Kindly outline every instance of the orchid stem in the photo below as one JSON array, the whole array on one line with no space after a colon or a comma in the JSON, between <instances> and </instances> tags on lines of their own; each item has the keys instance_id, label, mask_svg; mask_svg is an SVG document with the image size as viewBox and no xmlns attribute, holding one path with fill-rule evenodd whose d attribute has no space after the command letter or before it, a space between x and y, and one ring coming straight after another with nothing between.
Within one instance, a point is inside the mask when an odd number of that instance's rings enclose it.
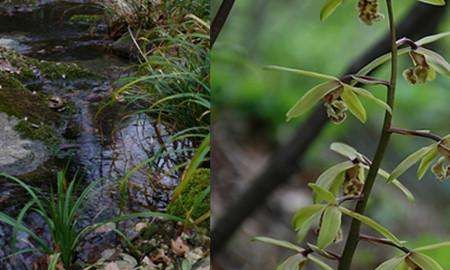
<instances>
[{"instance_id":1,"label":"orchid stem","mask_svg":"<svg viewBox=\"0 0 450 270\"><path fill-rule=\"evenodd\" d=\"M378 145L372 164L370 167L364 186L363 193L363 198L356 204L355 212L359 214L364 214L367 203L383 158L390 139L391 132L389 132L392 120L392 113L386 112L380 139ZM392 108L394 108L395 100L395 94L397 78L398 60L398 50L396 42L396 28L395 24L392 4L392 0L386 0L389 22L391 41L391 71L387 97L387 104ZM340 262L338 270L349 270L359 241L361 222L356 219L352 219L351 226Z\"/></svg>"}]
</instances>

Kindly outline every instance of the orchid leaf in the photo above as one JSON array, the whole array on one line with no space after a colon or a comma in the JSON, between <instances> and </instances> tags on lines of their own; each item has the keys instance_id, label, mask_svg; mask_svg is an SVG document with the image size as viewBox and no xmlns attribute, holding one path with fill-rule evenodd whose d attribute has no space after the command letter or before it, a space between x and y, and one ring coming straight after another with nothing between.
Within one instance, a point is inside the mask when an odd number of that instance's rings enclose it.
<instances>
[{"instance_id":1,"label":"orchid leaf","mask_svg":"<svg viewBox=\"0 0 450 270\"><path fill-rule=\"evenodd\" d=\"M386 81L379 79L366 76L352 75L351 74L351 78L357 82L362 84L371 85L385 85L390 83Z\"/></svg>"},{"instance_id":2,"label":"orchid leaf","mask_svg":"<svg viewBox=\"0 0 450 270\"><path fill-rule=\"evenodd\" d=\"M304 221L302 225L297 231L297 235L296 240L299 242L303 241L306 236L314 223L319 219L320 213L321 212L318 212L314 214L305 221Z\"/></svg>"},{"instance_id":3,"label":"orchid leaf","mask_svg":"<svg viewBox=\"0 0 450 270\"><path fill-rule=\"evenodd\" d=\"M396 270L399 265L404 261L404 257L395 257L397 258L393 258L386 261L377 267L375 270Z\"/></svg>"},{"instance_id":4,"label":"orchid leaf","mask_svg":"<svg viewBox=\"0 0 450 270\"><path fill-rule=\"evenodd\" d=\"M339 207L339 210L344 214L358 220L363 223L370 227L394 243L399 246L402 246L402 242L386 228L381 225L375 221L368 217L352 211L342 207Z\"/></svg>"},{"instance_id":5,"label":"orchid leaf","mask_svg":"<svg viewBox=\"0 0 450 270\"><path fill-rule=\"evenodd\" d=\"M435 260L430 257L420 253L414 252L412 252L409 256L408 258L421 269L424 270L444 270Z\"/></svg>"},{"instance_id":6,"label":"orchid leaf","mask_svg":"<svg viewBox=\"0 0 450 270\"><path fill-rule=\"evenodd\" d=\"M338 153L350 159L350 160L354 160L360 157L361 154L355 149L352 147L346 144L338 142L337 142L330 144L330 149L333 151Z\"/></svg>"},{"instance_id":7,"label":"orchid leaf","mask_svg":"<svg viewBox=\"0 0 450 270\"><path fill-rule=\"evenodd\" d=\"M327 0L327 1L323 7L322 7L320 15L320 20L323 21L331 15L332 15L337 8L338 6L342 4L343 0Z\"/></svg>"},{"instance_id":8,"label":"orchid leaf","mask_svg":"<svg viewBox=\"0 0 450 270\"><path fill-rule=\"evenodd\" d=\"M301 254L297 254L287 258L283 263L278 266L276 270L299 270L301 264L306 262L308 260Z\"/></svg>"},{"instance_id":9,"label":"orchid leaf","mask_svg":"<svg viewBox=\"0 0 450 270\"><path fill-rule=\"evenodd\" d=\"M417 171L417 175L420 181L421 180L430 166L432 161L437 157L439 152L438 153L437 143L431 146L430 146L428 151L424 156L421 161Z\"/></svg>"},{"instance_id":10,"label":"orchid leaf","mask_svg":"<svg viewBox=\"0 0 450 270\"><path fill-rule=\"evenodd\" d=\"M264 68L271 70L275 70L293 73L308 77L316 78L325 80L330 81L338 81L340 80L336 77L329 75L319 73L315 72L298 69L291 68L273 65L269 65Z\"/></svg>"},{"instance_id":11,"label":"orchid leaf","mask_svg":"<svg viewBox=\"0 0 450 270\"><path fill-rule=\"evenodd\" d=\"M296 212L292 220L292 224L295 230L300 230L302 227L312 216L321 211L325 208L325 205L321 204L314 204L302 208Z\"/></svg>"},{"instance_id":12,"label":"orchid leaf","mask_svg":"<svg viewBox=\"0 0 450 270\"><path fill-rule=\"evenodd\" d=\"M303 114L309 110L325 96L329 93L341 87L340 83L336 81L330 81L318 85L309 90L306 94L302 96L292 108L288 111L287 116L288 120L292 118L297 117Z\"/></svg>"},{"instance_id":13,"label":"orchid leaf","mask_svg":"<svg viewBox=\"0 0 450 270\"><path fill-rule=\"evenodd\" d=\"M335 165L322 173L318 178L316 182L317 185L320 186L325 189L330 190L337 178L341 173L355 166L355 164L350 161L346 161Z\"/></svg>"},{"instance_id":14,"label":"orchid leaf","mask_svg":"<svg viewBox=\"0 0 450 270\"><path fill-rule=\"evenodd\" d=\"M366 111L364 107L359 99L356 94L352 91L352 87L348 85L344 84L343 92L342 93L341 97L348 107L351 113L363 123L365 123L367 119L367 116Z\"/></svg>"},{"instance_id":15,"label":"orchid leaf","mask_svg":"<svg viewBox=\"0 0 450 270\"><path fill-rule=\"evenodd\" d=\"M406 197L410 202L414 202L415 200L415 198L411 191L407 188L399 181L395 179L390 182L390 183L399 189Z\"/></svg>"},{"instance_id":16,"label":"orchid leaf","mask_svg":"<svg viewBox=\"0 0 450 270\"><path fill-rule=\"evenodd\" d=\"M442 6L446 4L445 1L446 0L417 0L420 2L426 3L432 5Z\"/></svg>"},{"instance_id":17,"label":"orchid leaf","mask_svg":"<svg viewBox=\"0 0 450 270\"><path fill-rule=\"evenodd\" d=\"M342 214L336 206L328 206L324 211L321 224L318 238L317 245L320 249L324 249L331 244L335 240L337 235L339 232L341 225L341 220Z\"/></svg>"},{"instance_id":18,"label":"orchid leaf","mask_svg":"<svg viewBox=\"0 0 450 270\"><path fill-rule=\"evenodd\" d=\"M316 202L326 201L327 203L334 204L336 203L336 197L329 191L321 187L316 184L312 183L308 184L308 185L313 191L315 195L315 202L318 203Z\"/></svg>"},{"instance_id":19,"label":"orchid leaf","mask_svg":"<svg viewBox=\"0 0 450 270\"><path fill-rule=\"evenodd\" d=\"M377 98L370 92L362 88L355 87L351 86L352 90L358 95L363 97L373 102L377 105L381 107L387 111L391 114L392 114L392 108L387 104L381 100Z\"/></svg>"},{"instance_id":20,"label":"orchid leaf","mask_svg":"<svg viewBox=\"0 0 450 270\"><path fill-rule=\"evenodd\" d=\"M322 270L332 270L334 269L330 267L330 266L323 262L319 259L316 257L312 255L308 255L307 258Z\"/></svg>"},{"instance_id":21,"label":"orchid leaf","mask_svg":"<svg viewBox=\"0 0 450 270\"><path fill-rule=\"evenodd\" d=\"M427 154L431 146L427 146L422 148L415 152L410 155L397 166L392 172L387 182L391 182L393 179L397 178L410 168Z\"/></svg>"},{"instance_id":22,"label":"orchid leaf","mask_svg":"<svg viewBox=\"0 0 450 270\"><path fill-rule=\"evenodd\" d=\"M292 250L298 252L303 252L304 250L304 249L294 244L287 241L274 239L273 238L265 237L255 237L254 236L253 241L257 241L269 244L276 246L281 247Z\"/></svg>"},{"instance_id":23,"label":"orchid leaf","mask_svg":"<svg viewBox=\"0 0 450 270\"><path fill-rule=\"evenodd\" d=\"M415 198L411 191L407 188L397 179L393 179L390 183L399 189L406 197L410 202L414 202L415 200ZM390 175L389 173L384 170L380 168L378 171L378 174L386 179L386 180L389 179Z\"/></svg>"},{"instance_id":24,"label":"orchid leaf","mask_svg":"<svg viewBox=\"0 0 450 270\"><path fill-rule=\"evenodd\" d=\"M414 249L414 251L419 251L417 252L429 251L438 249L443 248L450 248L450 241L446 241L448 242L444 242L430 245L424 246Z\"/></svg>"},{"instance_id":25,"label":"orchid leaf","mask_svg":"<svg viewBox=\"0 0 450 270\"><path fill-rule=\"evenodd\" d=\"M433 43L439 40L448 36L450 36L450 32L444 32L442 33L436 34L428 36L425 37L415 42L417 45L422 46L428 44Z\"/></svg>"}]
</instances>

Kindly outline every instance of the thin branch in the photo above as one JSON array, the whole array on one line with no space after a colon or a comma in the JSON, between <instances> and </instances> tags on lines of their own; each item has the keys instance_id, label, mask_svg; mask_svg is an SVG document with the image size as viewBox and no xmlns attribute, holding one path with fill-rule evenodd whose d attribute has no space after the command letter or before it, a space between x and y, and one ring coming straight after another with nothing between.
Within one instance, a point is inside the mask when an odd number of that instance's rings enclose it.
<instances>
[{"instance_id":1,"label":"thin branch","mask_svg":"<svg viewBox=\"0 0 450 270\"><path fill-rule=\"evenodd\" d=\"M363 234L360 234L359 238L362 240L373 243L375 243L387 245L394 247L406 253L409 253L410 251L409 249L403 246L400 246L387 239L375 237Z\"/></svg>"},{"instance_id":2,"label":"thin branch","mask_svg":"<svg viewBox=\"0 0 450 270\"><path fill-rule=\"evenodd\" d=\"M428 131L412 130L411 130L400 128L391 127L388 131L392 133L410 136L414 136L428 138L434 140L438 142L442 140L443 138L439 136Z\"/></svg>"},{"instance_id":3,"label":"thin branch","mask_svg":"<svg viewBox=\"0 0 450 270\"><path fill-rule=\"evenodd\" d=\"M223 0L221 5L219 8L218 12L217 12L211 25L210 35L210 39L211 47L212 48L225 23L226 23L228 17L234 4L235 0Z\"/></svg>"},{"instance_id":4,"label":"thin branch","mask_svg":"<svg viewBox=\"0 0 450 270\"><path fill-rule=\"evenodd\" d=\"M377 149L371 166L368 173L364 186L363 193L363 199L358 202L355 209L356 213L363 215L371 193L376 178L388 144L390 139L391 134L389 130L392 120L392 114L386 111L383 127ZM387 97L387 104L392 108L394 108L395 100L395 94L397 78L398 60L398 50L396 42L396 28L395 24L392 4L392 0L386 0L386 3L388 12L391 46L391 70L389 87ZM361 222L356 219L352 219L352 222L338 270L349 270L359 241Z\"/></svg>"}]
</instances>

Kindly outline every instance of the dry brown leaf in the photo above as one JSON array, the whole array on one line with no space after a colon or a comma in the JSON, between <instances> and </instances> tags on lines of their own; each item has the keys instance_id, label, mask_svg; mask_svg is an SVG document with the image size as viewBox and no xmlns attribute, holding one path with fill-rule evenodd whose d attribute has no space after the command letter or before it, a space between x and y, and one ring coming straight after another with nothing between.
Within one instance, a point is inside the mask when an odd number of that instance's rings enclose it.
<instances>
[{"instance_id":1,"label":"dry brown leaf","mask_svg":"<svg viewBox=\"0 0 450 270\"><path fill-rule=\"evenodd\" d=\"M167 265L171 263L171 259L166 255L163 249L159 249L157 254L154 255L150 258L153 263L157 264L161 262L165 263Z\"/></svg>"},{"instance_id":2,"label":"dry brown leaf","mask_svg":"<svg viewBox=\"0 0 450 270\"><path fill-rule=\"evenodd\" d=\"M178 237L175 241L173 240L171 240L171 248L174 253L179 256L185 256L183 255L190 251L189 245L188 247L181 238L182 237Z\"/></svg>"}]
</instances>

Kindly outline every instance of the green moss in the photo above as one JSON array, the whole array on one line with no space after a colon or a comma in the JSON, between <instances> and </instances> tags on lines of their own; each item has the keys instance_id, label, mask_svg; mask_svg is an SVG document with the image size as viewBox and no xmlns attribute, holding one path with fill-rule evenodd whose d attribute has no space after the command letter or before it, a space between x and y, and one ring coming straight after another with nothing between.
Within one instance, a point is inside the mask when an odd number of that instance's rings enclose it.
<instances>
[{"instance_id":1,"label":"green moss","mask_svg":"<svg viewBox=\"0 0 450 270\"><path fill-rule=\"evenodd\" d=\"M93 80L101 79L101 77L80 67L76 64L56 63L32 58L21 55L11 50L0 48L0 58L9 62L13 68L17 70L17 73L4 72L0 67L0 74L6 75L20 81L25 84L33 82L37 80L47 79L52 81L64 79L70 81L84 79L95 79Z\"/></svg>"},{"instance_id":2,"label":"green moss","mask_svg":"<svg viewBox=\"0 0 450 270\"><path fill-rule=\"evenodd\" d=\"M70 17L69 21L72 23L76 24L93 25L102 21L103 20L103 16L101 15L92 15L82 14L78 14Z\"/></svg>"},{"instance_id":3,"label":"green moss","mask_svg":"<svg viewBox=\"0 0 450 270\"><path fill-rule=\"evenodd\" d=\"M21 120L16 128L24 137L42 141L52 148L60 142L60 136L58 132L64 116L75 112L74 104L69 102L64 113L58 113L52 110L48 106L48 96L40 93L34 93L27 88L26 85L37 85L51 81L51 83L61 80L71 81L80 80L99 79L100 77L74 64L55 63L46 61L42 61L28 57L23 56L13 51L0 48L0 60L4 60L0 64L0 111L16 117Z\"/></svg>"},{"instance_id":4,"label":"green moss","mask_svg":"<svg viewBox=\"0 0 450 270\"><path fill-rule=\"evenodd\" d=\"M211 179L210 169L202 168L196 171L192 176L192 178L187 180L189 182L184 189L180 194L178 198L170 203L167 210L169 214L185 218L191 218L193 221L201 217L210 210L210 198L209 193L201 202L197 202L204 196L206 189L210 187L210 177ZM208 220L204 222L203 221L202 225L209 226L209 220Z\"/></svg>"},{"instance_id":5,"label":"green moss","mask_svg":"<svg viewBox=\"0 0 450 270\"><path fill-rule=\"evenodd\" d=\"M27 138L34 140L39 140L43 142L49 146L54 146L60 144L60 138L55 132L54 128L46 124L42 124L38 126L34 126L27 121L22 120L16 125L15 129L21 134Z\"/></svg>"},{"instance_id":6,"label":"green moss","mask_svg":"<svg viewBox=\"0 0 450 270\"><path fill-rule=\"evenodd\" d=\"M41 140L49 146L52 146L59 143L59 139L56 130L61 120L61 116L57 113L48 108L46 98L44 95L38 94L34 94L26 88L15 79L6 79L0 76L0 85L2 85L2 89L0 89L0 111L12 116L14 116L21 120L15 129L25 137L36 140Z\"/></svg>"}]
</instances>

